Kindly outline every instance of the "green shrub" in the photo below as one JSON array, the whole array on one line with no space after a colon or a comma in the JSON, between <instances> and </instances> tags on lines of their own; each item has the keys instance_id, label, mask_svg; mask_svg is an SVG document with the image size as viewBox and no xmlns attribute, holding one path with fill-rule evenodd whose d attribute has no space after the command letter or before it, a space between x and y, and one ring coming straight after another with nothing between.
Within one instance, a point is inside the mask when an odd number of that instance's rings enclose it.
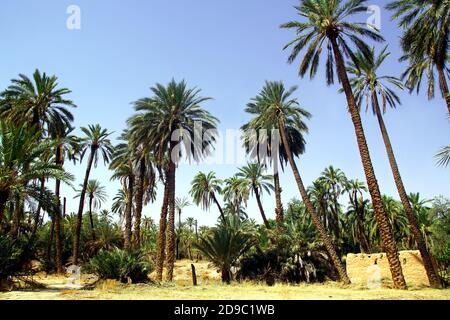
<instances>
[{"instance_id":1,"label":"green shrub","mask_svg":"<svg viewBox=\"0 0 450 320\"><path fill-rule=\"evenodd\" d=\"M86 266L86 270L95 274L101 279L113 279L118 280L124 283L128 282L129 280L133 283L146 282L148 281L148 274L152 271L153 266L148 256L140 250L127 251L115 248L110 251L100 250L98 254L90 260L89 264Z\"/></svg>"}]
</instances>

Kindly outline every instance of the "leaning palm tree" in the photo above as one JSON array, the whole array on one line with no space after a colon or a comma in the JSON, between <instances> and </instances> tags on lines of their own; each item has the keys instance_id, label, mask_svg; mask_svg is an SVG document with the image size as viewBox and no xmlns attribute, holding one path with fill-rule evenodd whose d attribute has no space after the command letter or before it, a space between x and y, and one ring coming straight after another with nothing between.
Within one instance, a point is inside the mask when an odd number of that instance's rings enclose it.
<instances>
[{"instance_id":1,"label":"leaning palm tree","mask_svg":"<svg viewBox=\"0 0 450 320\"><path fill-rule=\"evenodd\" d=\"M261 216L266 227L266 228L270 228L270 225L265 214L262 204L261 199L261 195L265 192L270 194L270 190L274 191L274 187L271 182L273 179L273 177L264 173L264 168L261 164L257 163L248 163L247 166L240 168L236 176L243 179L247 181L248 187L255 196Z\"/></svg>"},{"instance_id":2,"label":"leaning palm tree","mask_svg":"<svg viewBox=\"0 0 450 320\"><path fill-rule=\"evenodd\" d=\"M428 95L429 99L434 97L435 79L434 75L436 70L438 75L440 90L446 104L449 114L450 112L450 94L447 82L448 71L449 47L450 4L449 1L423 0L396 0L387 5L387 9L394 11L392 18L399 20L397 25L404 30L401 40L401 45L405 55L400 59L409 62L409 66L404 74L408 88L412 91L415 87L419 91L424 72L428 79Z\"/></svg>"},{"instance_id":3,"label":"leaning palm tree","mask_svg":"<svg viewBox=\"0 0 450 320\"><path fill-rule=\"evenodd\" d=\"M351 283L347 275L344 267L338 256L334 247L326 232L314 207L310 200L291 151L287 134L286 127L294 127L297 133L302 135L308 131L304 119L311 117L310 113L299 107L299 103L297 99L291 97L296 89L296 86L286 90L282 82L267 82L262 90L256 97L252 99L252 106L255 116L251 121L254 127L260 126L265 127L269 124L272 126L278 125L279 130L283 147L285 149L288 160L292 170L300 193L314 224L317 229L322 240L329 253L331 259L342 281L346 283Z\"/></svg>"},{"instance_id":4,"label":"leaning palm tree","mask_svg":"<svg viewBox=\"0 0 450 320\"><path fill-rule=\"evenodd\" d=\"M215 134L203 135L206 130L211 133L216 129L218 120L202 107L202 104L211 98L200 97L200 90L195 88L189 89L185 81L177 82L173 79L167 86L159 84L151 88L153 96L135 101L135 108L143 123L138 133L146 147L150 147L158 164L164 173L165 193L161 215L160 230L158 240L157 267L157 278L162 279L162 271L165 255L164 251L165 237L166 214L168 213L168 231L167 262L168 266L167 275L170 282L173 278L173 270L175 258L175 201L176 165L180 159L180 151L184 150L184 157L198 161L209 154L216 139ZM200 142L194 141L194 137L207 137Z\"/></svg>"},{"instance_id":5,"label":"leaning palm tree","mask_svg":"<svg viewBox=\"0 0 450 320\"><path fill-rule=\"evenodd\" d=\"M385 47L377 56L373 47L368 58L359 52L355 54L356 63L350 62L347 70L353 77L350 82L354 91L356 100L360 108L365 99L366 106L371 105L373 113L377 118L397 190L410 225L411 231L414 236L417 246L421 254L430 284L434 287L440 287L440 280L433 266L432 259L422 235L403 183L388 132L383 118L383 114L386 110L387 106L394 108L401 102L394 90L389 87L390 84L395 88L399 89L403 88L401 81L397 78L392 76L382 76L378 74L378 70L386 59L390 54ZM379 96L383 104L380 107Z\"/></svg>"},{"instance_id":6,"label":"leaning palm tree","mask_svg":"<svg viewBox=\"0 0 450 320\"><path fill-rule=\"evenodd\" d=\"M79 244L81 231L83 211L84 207L86 191L92 166L96 167L100 156L103 160L104 164L107 164L110 160L113 151L113 147L109 138L111 133L104 129L98 124L94 125L89 125L87 128L82 126L81 130L86 135L80 139L80 160L81 162L88 151L89 155L84 180L80 194L80 199L77 217L77 221L72 250L73 250L72 263L77 264L78 263L79 253Z\"/></svg>"},{"instance_id":7,"label":"leaning palm tree","mask_svg":"<svg viewBox=\"0 0 450 320\"><path fill-rule=\"evenodd\" d=\"M191 183L191 187L190 194L193 200L196 205L200 205L203 210L208 210L214 202L220 213L221 218L224 219L224 213L222 208L220 204L217 199L216 194L221 194L222 190L221 186L222 182L221 180L216 178L215 173L212 171L207 174L200 172L196 175Z\"/></svg>"},{"instance_id":8,"label":"leaning palm tree","mask_svg":"<svg viewBox=\"0 0 450 320\"><path fill-rule=\"evenodd\" d=\"M193 246L208 258L215 266L221 270L222 282L229 284L231 281L231 268L243 254L244 254L255 244L255 240L251 233L246 232L244 223L236 216L227 216L226 220L221 220L219 224L204 236L199 236L199 240Z\"/></svg>"},{"instance_id":9,"label":"leaning palm tree","mask_svg":"<svg viewBox=\"0 0 450 320\"><path fill-rule=\"evenodd\" d=\"M105 187L101 185L99 181L94 179L90 179L86 189L86 193L88 197L88 203L89 211L88 211L91 230L92 240L96 241L96 236L95 229L92 212L92 209L100 209L103 202L106 202L107 194L105 190ZM74 197L77 198L81 196L81 190L78 190L78 194ZM82 188L82 185L79 186Z\"/></svg>"},{"instance_id":10,"label":"leaning palm tree","mask_svg":"<svg viewBox=\"0 0 450 320\"><path fill-rule=\"evenodd\" d=\"M327 55L326 70L326 78L328 86L334 82L335 65L339 81L345 93L349 112L353 123L358 146L366 178L381 236L388 259L395 288L406 289L406 284L391 227L384 209L378 184L373 167L367 143L358 108L346 70L344 56L348 57L357 64L351 43L367 56L369 56L370 50L366 43L360 37L364 36L376 41L382 41L383 37L363 23L356 23L348 21L352 16L358 13L367 11L366 0L349 0L344 2L340 0L329 1L313 0L304 0L300 6L296 7L299 15L305 18L304 22L293 21L282 25L282 28L294 29L296 33L296 38L289 43L284 48L292 47L292 51L288 60L289 64L293 62L305 48L305 53L299 67L299 74L302 78L308 71L311 78L315 76L318 69L321 53L326 51ZM327 50L322 50L326 42Z\"/></svg>"}]
</instances>

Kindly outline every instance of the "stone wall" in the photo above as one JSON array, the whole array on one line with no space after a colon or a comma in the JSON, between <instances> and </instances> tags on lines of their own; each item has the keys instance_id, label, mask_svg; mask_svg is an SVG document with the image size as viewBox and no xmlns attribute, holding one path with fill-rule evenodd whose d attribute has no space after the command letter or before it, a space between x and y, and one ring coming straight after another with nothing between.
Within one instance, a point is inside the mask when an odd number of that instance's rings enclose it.
<instances>
[{"instance_id":1,"label":"stone wall","mask_svg":"<svg viewBox=\"0 0 450 320\"><path fill-rule=\"evenodd\" d=\"M378 279L380 279L383 285L391 285L392 283L391 275L387 258L385 253L374 253L372 254L348 254L346 258L347 271L352 283L358 284L371 287ZM423 264L419 251L400 251L399 254L400 260L407 285L420 287L425 286L429 286L429 282Z\"/></svg>"}]
</instances>

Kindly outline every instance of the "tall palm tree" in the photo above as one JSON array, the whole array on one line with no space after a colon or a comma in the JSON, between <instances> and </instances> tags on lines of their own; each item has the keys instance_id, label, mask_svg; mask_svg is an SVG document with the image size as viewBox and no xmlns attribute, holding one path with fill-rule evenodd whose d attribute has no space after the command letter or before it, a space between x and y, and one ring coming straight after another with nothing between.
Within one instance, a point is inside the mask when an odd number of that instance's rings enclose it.
<instances>
[{"instance_id":1,"label":"tall palm tree","mask_svg":"<svg viewBox=\"0 0 450 320\"><path fill-rule=\"evenodd\" d=\"M224 219L225 218L223 210L220 204L217 199L216 194L221 194L222 190L221 186L222 182L221 180L216 178L215 173L212 171L207 174L200 172L196 175L191 183L191 187L190 194L193 200L196 205L200 205L203 210L208 210L214 202L220 213L221 218Z\"/></svg>"},{"instance_id":2,"label":"tall palm tree","mask_svg":"<svg viewBox=\"0 0 450 320\"><path fill-rule=\"evenodd\" d=\"M153 96L135 101L135 109L142 119L141 136L145 145L150 146L154 153L155 158L166 173L165 181L167 193L165 189L165 199L161 213L160 233L158 239L157 272L158 278L162 278L162 268L164 261L163 245L165 238L165 212L168 212L168 220L169 228L168 233L167 262L168 266L167 275L169 281L173 280L173 270L175 258L175 200L176 166L180 158L180 152L183 148L186 158L198 161L209 154L216 139L214 134L202 136L206 129L210 132L216 129L218 120L202 107L202 104L211 99L200 96L200 90L195 88L189 89L185 81L177 82L173 80L167 85L157 84L151 88ZM199 143L193 143L195 137L205 138Z\"/></svg>"},{"instance_id":3,"label":"tall palm tree","mask_svg":"<svg viewBox=\"0 0 450 320\"><path fill-rule=\"evenodd\" d=\"M376 56L373 47L370 51L370 55L366 57L360 52L356 53L356 63L350 62L347 70L353 77L350 81L355 94L356 101L360 107L365 99L368 107L370 103L374 114L376 115L386 150L396 186L413 235L421 254L430 284L434 287L440 287L440 280L433 266L432 259L422 235L416 218L403 183L388 132L383 118L383 114L388 106L394 108L401 102L394 90L389 87L389 84L398 89L403 89L401 81L397 78L392 76L382 76L378 74L378 70L385 60L390 55L386 47ZM379 103L379 95L382 102L382 107Z\"/></svg>"},{"instance_id":4,"label":"tall palm tree","mask_svg":"<svg viewBox=\"0 0 450 320\"><path fill-rule=\"evenodd\" d=\"M182 224L181 218L182 210L186 207L187 207L191 205L187 198L185 197L181 198L177 197L175 200L175 204L178 215L178 234L176 242L176 258L179 259L179 247L180 239Z\"/></svg>"},{"instance_id":5,"label":"tall palm tree","mask_svg":"<svg viewBox=\"0 0 450 320\"><path fill-rule=\"evenodd\" d=\"M275 208L276 221L280 227L283 221L283 207L281 197L282 190L280 182L279 173L280 167L284 172L284 168L288 161L287 154L280 139L277 121L271 121L271 119L267 119L262 123L257 124L255 121L250 121L242 126L244 145L248 154L254 158L260 163L265 164L269 163L272 167L274 184ZM286 124L285 129L287 133L287 137L291 152L295 158L304 153L305 149L305 143L303 135L293 126ZM260 111L258 106L253 102L249 102L246 108L246 112L254 115L258 115ZM261 159L262 155L266 157Z\"/></svg>"},{"instance_id":6,"label":"tall palm tree","mask_svg":"<svg viewBox=\"0 0 450 320\"><path fill-rule=\"evenodd\" d=\"M273 179L273 177L269 175L263 173L264 169L262 165L258 163L248 163L247 165L239 169L239 171L236 176L246 180L249 188L256 198L259 210L266 228L270 228L270 225L265 214L262 204L261 200L261 196L265 190L270 195L270 190L274 190L274 187L271 182Z\"/></svg>"},{"instance_id":7,"label":"tall palm tree","mask_svg":"<svg viewBox=\"0 0 450 320\"><path fill-rule=\"evenodd\" d=\"M106 201L107 195L106 190L105 192L105 187L101 185L99 181L94 179L89 180L86 190L86 193L88 197L88 203L89 211L88 211L90 223L91 230L92 240L96 241L96 236L95 229L92 212L92 209L100 209L103 202ZM75 197L76 198L81 197L81 189ZM82 185L79 186L82 187Z\"/></svg>"},{"instance_id":8,"label":"tall palm tree","mask_svg":"<svg viewBox=\"0 0 450 320\"><path fill-rule=\"evenodd\" d=\"M86 191L92 166L96 167L98 163L98 159L101 157L105 165L109 162L113 151L113 147L109 138L111 133L104 129L98 124L94 125L90 125L87 127L82 127L81 129L85 136L80 139L80 160L81 162L88 151L89 155L84 180L80 194L80 198L79 207L77 215L77 221L73 244L73 252L72 261L74 264L78 264L79 252L79 244L81 231L83 211L84 207Z\"/></svg>"},{"instance_id":9,"label":"tall palm tree","mask_svg":"<svg viewBox=\"0 0 450 320\"><path fill-rule=\"evenodd\" d=\"M74 128L62 128L58 126L54 126L50 132L54 139L58 140L58 145L56 146L55 157L55 162L59 167L63 168L65 159L66 158L70 160L75 164L78 159L78 155L80 150L79 138L70 134ZM56 211L54 215L55 252L55 260L57 273L63 273L64 271L62 263L62 251L61 228L61 219L62 215L60 193L61 180L57 179L56 178L55 183Z\"/></svg>"},{"instance_id":10,"label":"tall palm tree","mask_svg":"<svg viewBox=\"0 0 450 320\"><path fill-rule=\"evenodd\" d=\"M130 251L132 243L132 219L134 206L133 203L136 177L133 164L135 154L128 143L121 143L115 147L110 166L114 173L111 178L113 180L118 179L122 182L123 190L126 190L128 202L126 202L125 217L124 248ZM121 140L127 140L128 136L128 132L125 131L121 136Z\"/></svg>"},{"instance_id":11,"label":"tall palm tree","mask_svg":"<svg viewBox=\"0 0 450 320\"><path fill-rule=\"evenodd\" d=\"M299 103L297 99L291 97L296 89L296 86L286 90L282 82L267 82L262 90L256 97L252 99L253 103L252 108L257 109L252 112L256 116L251 120L255 127L260 126L264 127L268 123L278 126L283 146L292 170L300 193L314 224L318 231L321 239L328 251L331 259L343 282L350 283L350 280L347 275L344 267L337 254L335 249L324 228L307 193L289 145L288 132L284 129L287 127L295 128L296 134L302 135L308 131L304 120L311 117L310 113L299 107Z\"/></svg>"},{"instance_id":12,"label":"tall palm tree","mask_svg":"<svg viewBox=\"0 0 450 320\"><path fill-rule=\"evenodd\" d=\"M412 91L415 87L419 92L420 84L425 71L428 79L428 95L429 99L434 97L435 79L434 74L436 69L438 74L440 90L445 101L449 114L450 112L450 95L447 81L448 73L449 45L450 5L449 1L423 0L397 0L386 5L387 9L394 11L392 19L399 19L398 24L404 31L401 41L401 45L405 55L400 59L409 62L409 66L404 74L408 88Z\"/></svg>"},{"instance_id":13,"label":"tall palm tree","mask_svg":"<svg viewBox=\"0 0 450 320\"><path fill-rule=\"evenodd\" d=\"M357 142L367 182L384 247L387 255L395 287L401 289L407 288L392 231L381 198L381 194L373 167L367 143L358 108L346 70L344 56L349 57L356 64L355 55L351 47L351 43L367 56L369 56L370 49L360 36L364 36L376 41L383 41L381 35L368 27L366 23L356 23L348 21L352 16L358 13L367 11L366 0L349 0L344 2L340 0L329 1L313 0L304 0L300 6L296 7L299 15L305 18L305 22L292 21L282 25L281 28L296 29L296 38L287 44L285 48L293 47L291 54L287 62L293 63L301 51L306 50L299 68L299 74L302 78L309 70L310 78L314 77L318 69L320 58L324 44L327 43L326 80L329 85L334 82L335 64L338 77L346 96L348 108L354 128Z\"/></svg>"}]
</instances>

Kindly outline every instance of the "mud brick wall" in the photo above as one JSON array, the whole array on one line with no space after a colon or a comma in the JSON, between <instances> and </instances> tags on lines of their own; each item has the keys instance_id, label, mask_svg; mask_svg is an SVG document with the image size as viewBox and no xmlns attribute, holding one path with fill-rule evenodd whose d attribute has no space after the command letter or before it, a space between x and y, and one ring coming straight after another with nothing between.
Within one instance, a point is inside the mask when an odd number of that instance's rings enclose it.
<instances>
[{"instance_id":1,"label":"mud brick wall","mask_svg":"<svg viewBox=\"0 0 450 320\"><path fill-rule=\"evenodd\" d=\"M393 284L387 258L385 253L373 253L371 254L348 254L346 258L347 271L352 283L363 285L367 285L369 280L374 278L374 267L370 266L378 265L380 271L382 284L387 285ZM399 255L404 275L408 286L415 286L420 287L425 286L429 286L429 282L423 264L419 251L400 251Z\"/></svg>"}]
</instances>

